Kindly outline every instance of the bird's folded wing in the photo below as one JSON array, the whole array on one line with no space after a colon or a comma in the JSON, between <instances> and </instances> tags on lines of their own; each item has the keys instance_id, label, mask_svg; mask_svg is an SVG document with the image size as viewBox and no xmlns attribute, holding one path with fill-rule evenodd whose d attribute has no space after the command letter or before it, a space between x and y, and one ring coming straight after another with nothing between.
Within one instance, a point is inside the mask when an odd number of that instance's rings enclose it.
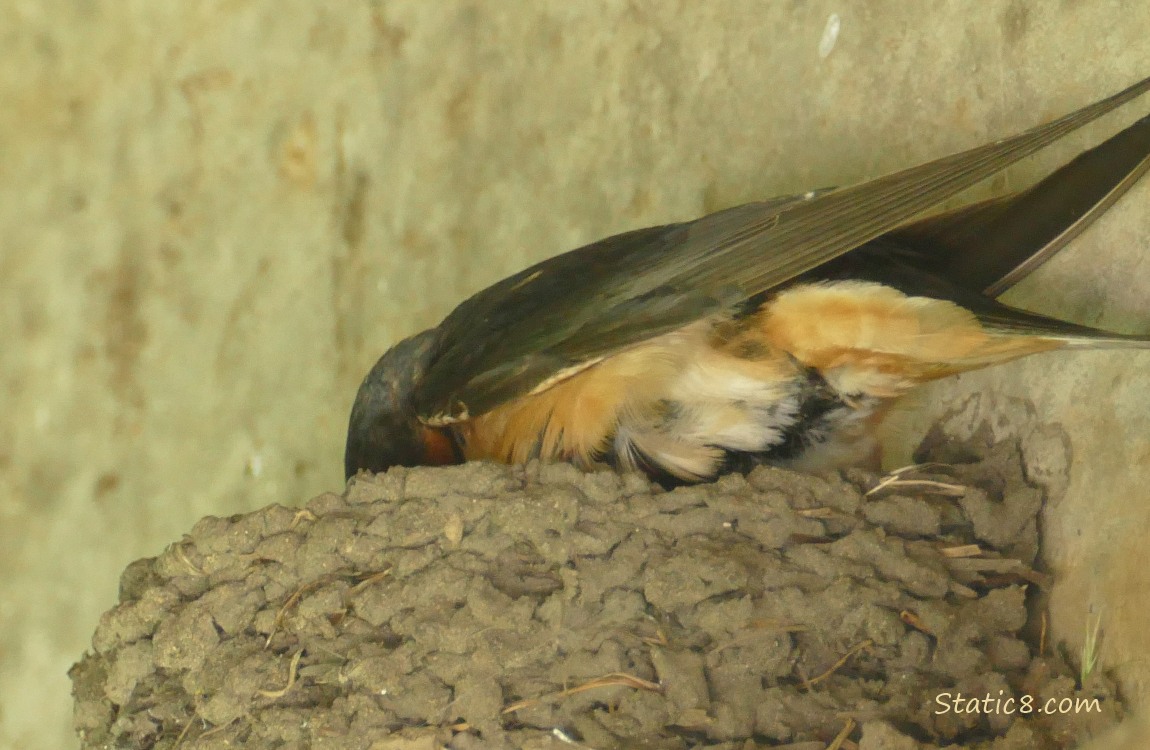
<instances>
[{"instance_id":1,"label":"bird's folded wing","mask_svg":"<svg viewBox=\"0 0 1150 750\"><path fill-rule=\"evenodd\" d=\"M1024 133L850 187L737 207L686 223L640 230L612 237L546 261L484 290L459 306L441 326L440 352L419 386L416 406L423 417L477 416L563 372L681 326L784 283L908 222L916 215L1001 170L1150 89L1150 77L1114 95Z\"/></svg>"}]
</instances>

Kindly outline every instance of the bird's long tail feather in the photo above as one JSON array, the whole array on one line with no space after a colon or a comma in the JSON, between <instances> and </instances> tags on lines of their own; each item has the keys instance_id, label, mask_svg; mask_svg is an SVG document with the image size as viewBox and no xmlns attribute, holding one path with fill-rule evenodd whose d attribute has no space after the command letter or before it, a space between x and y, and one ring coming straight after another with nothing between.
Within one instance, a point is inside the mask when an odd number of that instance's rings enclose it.
<instances>
[{"instance_id":1,"label":"bird's long tail feather","mask_svg":"<svg viewBox=\"0 0 1150 750\"><path fill-rule=\"evenodd\" d=\"M1076 157L1027 190L936 215L894 231L895 238L920 250L924 257L939 264L932 271L966 288L996 297L1026 276L1059 251L1118 200L1150 167L1150 117L1143 118L1099 145Z\"/></svg>"}]
</instances>

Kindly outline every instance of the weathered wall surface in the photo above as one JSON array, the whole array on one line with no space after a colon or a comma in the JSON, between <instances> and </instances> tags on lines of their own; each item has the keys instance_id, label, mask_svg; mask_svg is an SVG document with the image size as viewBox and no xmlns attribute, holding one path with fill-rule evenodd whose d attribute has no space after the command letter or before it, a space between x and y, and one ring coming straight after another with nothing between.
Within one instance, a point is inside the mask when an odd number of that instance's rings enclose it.
<instances>
[{"instance_id":1,"label":"weathered wall surface","mask_svg":"<svg viewBox=\"0 0 1150 750\"><path fill-rule=\"evenodd\" d=\"M340 484L343 420L360 375L390 342L437 321L461 297L535 260L618 230L674 219L789 190L854 181L1034 124L1150 74L1150 5L1130 2L689 2L372 2L0 0L0 565L0 746L70 747L66 669L84 647L100 612L112 604L119 569L178 537L199 517L300 500ZM955 394L987 389L1034 398L1040 417L1066 426L1076 457L1069 490L1048 524L1063 582L1055 599L1055 628L1076 642L1090 608L1104 607L1107 660L1135 691L1146 692L1148 635L1140 616L1150 595L1140 533L1150 520L1150 354L1048 356L936 388L923 403L938 410ZM1049 312L1132 331L1150 331L1150 190L1144 184L1089 234L1020 290L1016 298ZM832 13L842 21L836 43L824 36ZM1038 168L1031 164L1012 173L1012 185ZM905 417L903 434L922 423Z\"/></svg>"}]
</instances>

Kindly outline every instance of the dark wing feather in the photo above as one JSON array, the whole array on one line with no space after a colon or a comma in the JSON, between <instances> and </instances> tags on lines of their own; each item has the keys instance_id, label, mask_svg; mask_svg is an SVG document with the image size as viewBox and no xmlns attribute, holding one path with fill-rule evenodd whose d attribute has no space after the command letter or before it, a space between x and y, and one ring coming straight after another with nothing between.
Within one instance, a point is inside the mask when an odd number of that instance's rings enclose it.
<instances>
[{"instance_id":1,"label":"dark wing feather","mask_svg":"<svg viewBox=\"0 0 1150 750\"><path fill-rule=\"evenodd\" d=\"M1150 117L1145 117L1101 144L1081 154L1027 190L936 215L901 228L888 235L921 252L922 267L972 289L997 297L1054 255L1121 197L1150 167Z\"/></svg>"},{"instance_id":2,"label":"dark wing feather","mask_svg":"<svg viewBox=\"0 0 1150 750\"><path fill-rule=\"evenodd\" d=\"M709 292L689 285L665 286L635 293L633 280L649 272L652 262L686 243L691 222L639 229L607 238L541 262L488 287L460 304L440 325L437 353L418 389L416 407L422 417L459 413L463 405L473 417L525 392L558 371L578 363L677 328L737 303L744 297L734 288ZM741 222L746 215L770 212L828 191L824 190L739 206L709 216Z\"/></svg>"},{"instance_id":3,"label":"dark wing feather","mask_svg":"<svg viewBox=\"0 0 1150 750\"><path fill-rule=\"evenodd\" d=\"M686 223L643 229L612 237L539 264L490 287L463 303L441 325L436 357L420 385L415 406L425 418L466 413L475 416L527 392L556 372L671 330L790 281L908 222L911 218L1150 89L1150 77L1117 94L1024 133L844 189L739 206Z\"/></svg>"}]
</instances>

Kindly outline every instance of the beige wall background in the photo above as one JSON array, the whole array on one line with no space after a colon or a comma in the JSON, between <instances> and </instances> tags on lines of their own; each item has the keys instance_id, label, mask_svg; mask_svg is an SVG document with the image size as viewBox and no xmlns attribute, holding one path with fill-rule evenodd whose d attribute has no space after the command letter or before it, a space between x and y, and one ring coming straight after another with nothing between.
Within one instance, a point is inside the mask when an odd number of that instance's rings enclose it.
<instances>
[{"instance_id":1,"label":"beige wall background","mask_svg":"<svg viewBox=\"0 0 1150 750\"><path fill-rule=\"evenodd\" d=\"M157 553L202 515L239 513L273 502L292 504L339 485L345 415L361 375L390 342L433 324L464 296L536 260L616 231L678 219L781 192L852 182L1036 124L1150 74L1150 5L1140 2L773 0L658 1L262 0L0 0L0 571L0 747L72 747L67 671L116 594L118 572L134 558ZM1150 516L1150 353L1047 356L937 387L904 413L892 433L901 445L917 437L929 414L970 393L990 391L1033 399L1038 418L1060 424L1071 434L1074 459L1067 492L1048 519L1052 564L1062 578L1054 600L1055 632L1076 645L1090 610L1105 611L1104 660L1136 696L1148 694L1145 613L1150 594L1142 541ZM1128 331L1150 332L1150 192L1144 184L1015 296L1039 310ZM1014 185L1088 142L1077 138L991 187ZM1096 137L1133 118L1133 108L1091 132Z\"/></svg>"}]
</instances>

